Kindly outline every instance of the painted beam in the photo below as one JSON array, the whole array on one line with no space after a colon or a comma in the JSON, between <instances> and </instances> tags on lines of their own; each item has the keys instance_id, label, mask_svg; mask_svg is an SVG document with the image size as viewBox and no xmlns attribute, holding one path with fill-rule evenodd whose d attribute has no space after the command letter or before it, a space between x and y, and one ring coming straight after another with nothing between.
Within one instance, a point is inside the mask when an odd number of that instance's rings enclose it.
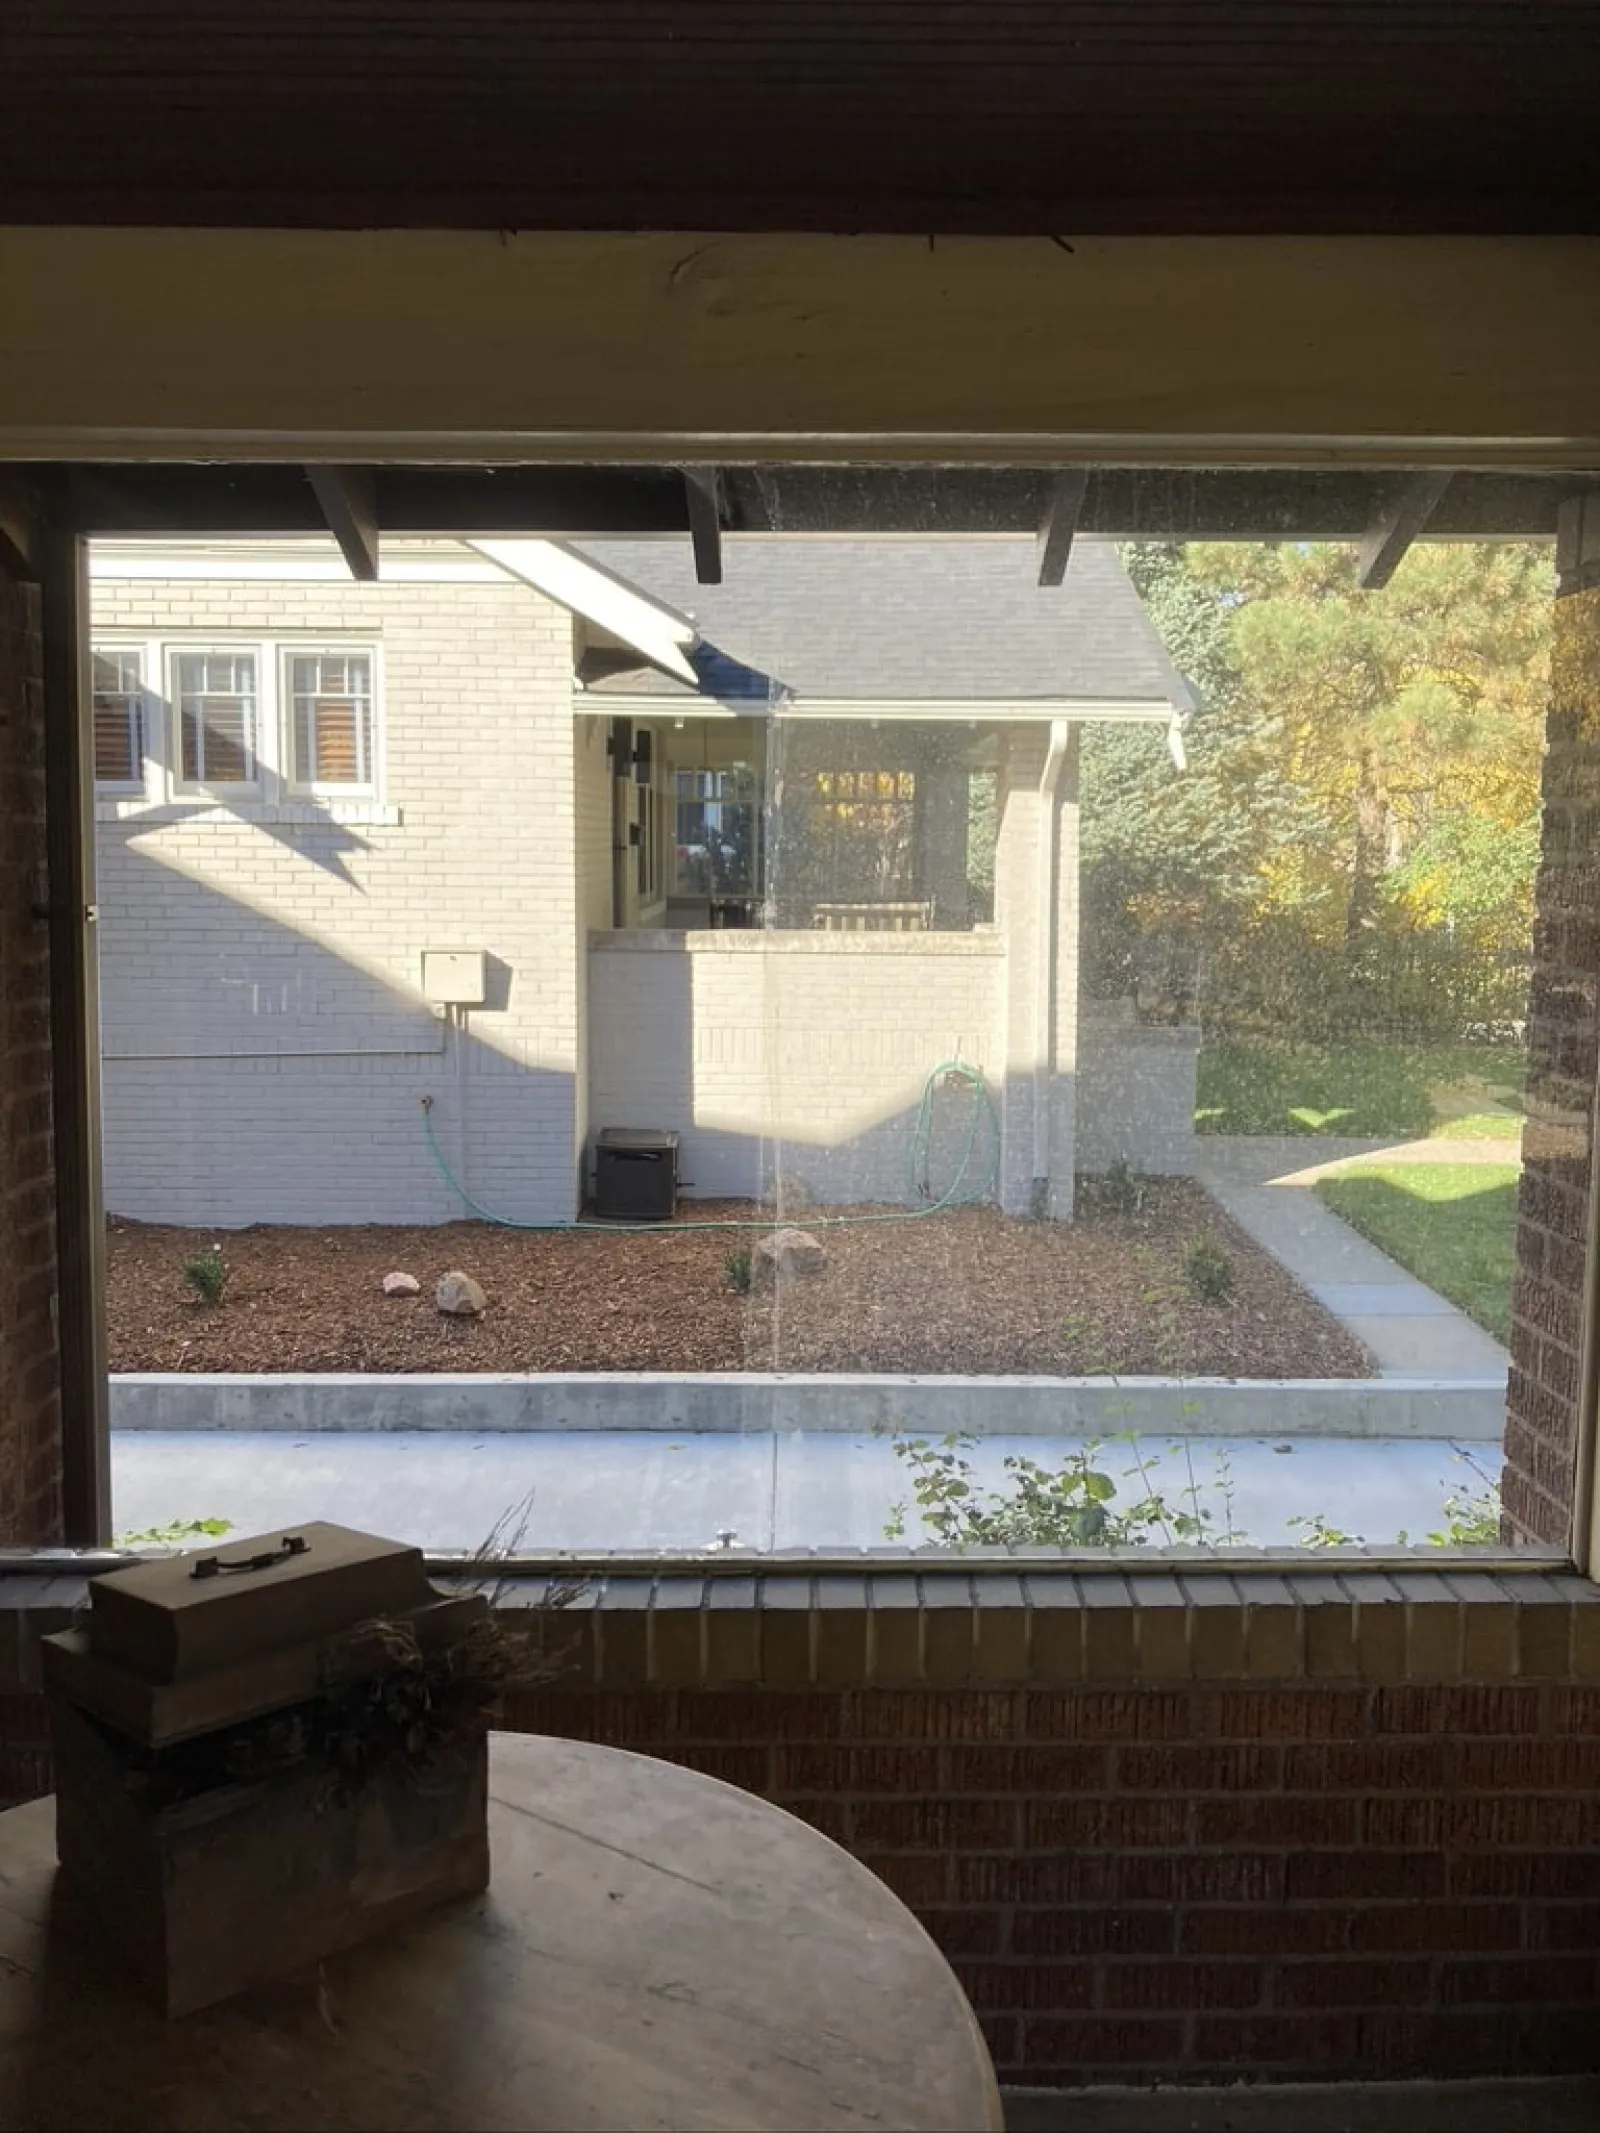
<instances>
[{"instance_id":1,"label":"painted beam","mask_svg":"<svg viewBox=\"0 0 1600 2133\"><path fill-rule=\"evenodd\" d=\"M1038 536L1038 582L1041 587L1059 587L1063 582L1083 507L1088 481L1088 469L1079 467L1066 471L1053 484Z\"/></svg>"},{"instance_id":2,"label":"painted beam","mask_svg":"<svg viewBox=\"0 0 1600 2133\"><path fill-rule=\"evenodd\" d=\"M1368 530L1359 548L1357 581L1362 590L1380 590L1389 583L1408 549L1434 516L1454 478L1449 472L1432 471L1417 475L1402 488Z\"/></svg>"},{"instance_id":3,"label":"painted beam","mask_svg":"<svg viewBox=\"0 0 1600 2133\"><path fill-rule=\"evenodd\" d=\"M697 581L701 584L721 584L723 577L721 534L722 485L720 469L685 469L683 473L684 492Z\"/></svg>"},{"instance_id":4,"label":"painted beam","mask_svg":"<svg viewBox=\"0 0 1600 2133\"><path fill-rule=\"evenodd\" d=\"M372 474L365 469L307 465L305 472L323 518L338 544L354 579L361 582L375 582L379 575L379 535L375 488Z\"/></svg>"}]
</instances>

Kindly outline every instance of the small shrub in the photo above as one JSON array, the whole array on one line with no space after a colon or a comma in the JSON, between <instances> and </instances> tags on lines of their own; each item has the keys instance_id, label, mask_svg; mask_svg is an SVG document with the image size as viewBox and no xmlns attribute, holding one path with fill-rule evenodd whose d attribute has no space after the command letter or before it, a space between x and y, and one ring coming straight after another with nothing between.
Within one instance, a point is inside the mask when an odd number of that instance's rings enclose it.
<instances>
[{"instance_id":1,"label":"small shrub","mask_svg":"<svg viewBox=\"0 0 1600 2133\"><path fill-rule=\"evenodd\" d=\"M183 1260L181 1269L184 1279L199 1301L210 1307L220 1303L227 1283L228 1273L220 1246L214 1244L207 1251L189 1256Z\"/></svg>"},{"instance_id":2,"label":"small shrub","mask_svg":"<svg viewBox=\"0 0 1600 2133\"><path fill-rule=\"evenodd\" d=\"M1020 1454L1003 1458L1004 1484L994 1488L978 1480L973 1459L977 1439L966 1433L952 1433L935 1442L896 1433L892 1448L909 1475L913 1502L893 1505L884 1529L888 1540L906 1539L914 1510L918 1528L913 1541L949 1549L1039 1547L1067 1550L1129 1548L1147 1545L1214 1545L1213 1514L1203 1503L1194 1477L1171 1498L1152 1484L1150 1468L1158 1462L1135 1451L1136 1464L1124 1478L1139 1480L1143 1492L1119 1504L1117 1482L1099 1463L1103 1446L1092 1440L1051 1465ZM1229 1486L1227 1539L1237 1542L1244 1536L1232 1527Z\"/></svg>"},{"instance_id":3,"label":"small shrub","mask_svg":"<svg viewBox=\"0 0 1600 2133\"><path fill-rule=\"evenodd\" d=\"M190 1542L219 1537L233 1530L233 1521L223 1518L198 1518L185 1520L175 1520L148 1528L123 1533L114 1537L117 1548L181 1548Z\"/></svg>"},{"instance_id":4,"label":"small shrub","mask_svg":"<svg viewBox=\"0 0 1600 2133\"><path fill-rule=\"evenodd\" d=\"M1501 1544L1501 1491L1499 1477L1487 1471L1472 1454L1463 1450L1457 1453L1458 1462L1466 1466L1477 1485L1451 1490L1443 1504L1445 1523L1442 1530L1430 1532L1427 1539L1438 1548L1494 1547Z\"/></svg>"},{"instance_id":5,"label":"small shrub","mask_svg":"<svg viewBox=\"0 0 1600 2133\"><path fill-rule=\"evenodd\" d=\"M746 1294L751 1290L753 1279L753 1264L752 1253L748 1247L740 1247L728 1253L724 1261L724 1276L727 1286L737 1294Z\"/></svg>"},{"instance_id":6,"label":"small shrub","mask_svg":"<svg viewBox=\"0 0 1600 2133\"><path fill-rule=\"evenodd\" d=\"M1118 1157L1098 1182L1097 1202L1106 1212L1122 1215L1135 1215L1143 1211L1149 1197L1148 1186L1142 1175L1131 1169L1125 1158Z\"/></svg>"},{"instance_id":7,"label":"small shrub","mask_svg":"<svg viewBox=\"0 0 1600 2133\"><path fill-rule=\"evenodd\" d=\"M1222 1304L1232 1298L1236 1285L1236 1269L1232 1255L1209 1238L1199 1237L1192 1241L1185 1255L1183 1266L1184 1279L1192 1293L1202 1301L1213 1304Z\"/></svg>"}]
</instances>

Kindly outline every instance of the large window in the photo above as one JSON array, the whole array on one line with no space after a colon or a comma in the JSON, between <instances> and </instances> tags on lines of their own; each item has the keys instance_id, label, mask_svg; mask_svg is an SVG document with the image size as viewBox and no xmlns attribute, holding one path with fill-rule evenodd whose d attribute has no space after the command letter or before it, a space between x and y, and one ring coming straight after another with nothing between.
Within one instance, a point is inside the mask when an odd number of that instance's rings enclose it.
<instances>
[{"instance_id":1,"label":"large window","mask_svg":"<svg viewBox=\"0 0 1600 2133\"><path fill-rule=\"evenodd\" d=\"M676 832L674 893L681 897L752 898L760 894L761 781L753 769L743 764L727 768L680 768L676 774Z\"/></svg>"},{"instance_id":2,"label":"large window","mask_svg":"<svg viewBox=\"0 0 1600 2133\"><path fill-rule=\"evenodd\" d=\"M97 792L109 802L157 804L207 795L247 805L278 798L372 799L378 795L380 736L375 646L308 644L269 639L235 643L194 642L162 634L125 642L110 634L92 647L94 773Z\"/></svg>"},{"instance_id":3,"label":"large window","mask_svg":"<svg viewBox=\"0 0 1600 2133\"><path fill-rule=\"evenodd\" d=\"M533 587L391 576L376 593L275 585L266 554L248 591L204 606L241 626L187 642L144 580L104 600L94 702L100 775L194 804L102 806L98 857L112 1354L121 1406L168 1419L119 1440L125 1529L214 1516L266 1531L294 1505L245 1429L207 1434L202 1478L159 1457L174 1416L208 1433L220 1397L270 1420L262 1374L295 1372L349 1516L380 1461L406 1478L398 1531L469 1548L527 1498L529 1549L874 1549L1339 1547L1422 1552L1500 1538L1559 1548L1564 1445L1535 1435L1577 1381L1587 1085L1561 1017L1582 1001L1584 937L1547 921L1589 893L1582 825L1547 827L1579 775L1550 716L1555 567L1538 489L1474 484L1376 587L1355 543L1320 531L1355 519L1346 489L1287 475L1243 487L1249 540L1076 538L1065 584L1042 588L1032 534L818 534L743 542L726 624L703 588L695 627L742 652L769 628L794 691L673 707L654 682L574 690L576 632ZM376 1443L348 1386L393 1378L408 1426ZM671 544L593 543L606 586L649 576ZM406 809L335 804L381 788L385 757L406 768ZM436 1309L440 1278L461 1271L485 1293L482 1312ZM1532 971L1535 940L1574 959L1558 997ZM1134 483L1139 508L1182 522L1161 485ZM461 1378L496 1450L463 1426Z\"/></svg>"}]
</instances>

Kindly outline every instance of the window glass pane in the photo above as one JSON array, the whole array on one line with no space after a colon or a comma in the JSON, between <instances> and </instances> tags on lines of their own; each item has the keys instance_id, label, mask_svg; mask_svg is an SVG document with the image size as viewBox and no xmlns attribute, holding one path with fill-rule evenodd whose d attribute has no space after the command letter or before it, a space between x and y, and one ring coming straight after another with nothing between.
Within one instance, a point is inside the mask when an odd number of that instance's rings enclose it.
<instances>
[{"instance_id":1,"label":"window glass pane","mask_svg":"<svg viewBox=\"0 0 1600 2133\"><path fill-rule=\"evenodd\" d=\"M256 724L256 665L253 653L183 652L176 656L175 671L181 734L181 773L185 784L247 784L257 777Z\"/></svg>"},{"instance_id":2,"label":"window glass pane","mask_svg":"<svg viewBox=\"0 0 1600 2133\"><path fill-rule=\"evenodd\" d=\"M138 784L144 771L142 656L134 650L96 650L92 659L94 776L99 783Z\"/></svg>"},{"instance_id":3,"label":"window glass pane","mask_svg":"<svg viewBox=\"0 0 1600 2133\"><path fill-rule=\"evenodd\" d=\"M291 703L292 742L296 780L302 784L364 786L372 784L372 710L371 659L365 654L294 654L288 661Z\"/></svg>"},{"instance_id":4,"label":"window glass pane","mask_svg":"<svg viewBox=\"0 0 1600 2133\"><path fill-rule=\"evenodd\" d=\"M1384 588L1362 584L1357 537L1393 493L1387 475L1097 474L1062 585L1043 586L1025 478L966 469L950 531L860 531L876 492L864 474L844 532L740 533L723 586L700 586L678 540L578 542L573 555L695 626L689 679L637 662L528 581L420 553L377 588L271 576L271 549L197 611L232 616L241 651L183 639L193 580L98 576L97 718L138 680L115 647L147 630L176 688L185 776L253 775L257 747L299 803L105 812L98 827L113 1354L118 1379L155 1374L206 1428L204 1465L158 1467L154 1430L120 1439L127 1527L222 1514L252 1532L299 1514L270 1429L209 1431L217 1378L295 1372L334 1514L360 1525L368 1488L397 1532L471 1549L506 1515L530 1549L768 1548L1297 1546L1417 1549L1507 1539L1559 1549L1572 1474L1594 1033L1589 672L1554 584L1554 516L1542 478L1461 476ZM385 643L384 809L317 807L303 793L374 790L377 655L343 638L355 614ZM459 1270L484 1290L484 1311L440 1311L435 1285ZM226 1286L205 1302L214 1245Z\"/></svg>"}]
</instances>

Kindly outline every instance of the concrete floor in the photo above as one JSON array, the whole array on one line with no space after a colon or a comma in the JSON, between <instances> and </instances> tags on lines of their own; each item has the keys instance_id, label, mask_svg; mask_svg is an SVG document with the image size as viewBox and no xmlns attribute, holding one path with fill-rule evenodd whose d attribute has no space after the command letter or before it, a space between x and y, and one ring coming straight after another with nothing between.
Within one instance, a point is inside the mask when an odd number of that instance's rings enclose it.
<instances>
[{"instance_id":1,"label":"concrete floor","mask_svg":"<svg viewBox=\"0 0 1600 2133\"><path fill-rule=\"evenodd\" d=\"M440 1432L265 1433L114 1432L112 1443L115 1518L121 1533L202 1517L227 1517L241 1533L322 1517L443 1549L476 1549L512 1510L528 1549L642 1552L710 1547L727 1530L750 1550L880 1546L892 1504L908 1495L907 1476L888 1439L831 1433L670 1435L663 1432L553 1432L462 1435ZM1192 1485L1220 1531L1227 1525L1227 1487L1237 1536L1257 1546L1294 1544L1288 1518L1315 1513L1375 1546L1393 1543L1403 1528L1419 1544L1440 1522L1445 1494L1478 1485L1453 1444L1440 1439L1146 1439L1137 1447L1109 1441L1098 1456L1125 1502L1146 1491L1136 1461L1145 1461L1151 1487L1182 1506ZM1006 1455L1059 1459L1073 1442L1027 1437L985 1439L972 1456L980 1479L1000 1483ZM1498 1449L1480 1444L1469 1449L1486 1471L1498 1471Z\"/></svg>"}]
</instances>

